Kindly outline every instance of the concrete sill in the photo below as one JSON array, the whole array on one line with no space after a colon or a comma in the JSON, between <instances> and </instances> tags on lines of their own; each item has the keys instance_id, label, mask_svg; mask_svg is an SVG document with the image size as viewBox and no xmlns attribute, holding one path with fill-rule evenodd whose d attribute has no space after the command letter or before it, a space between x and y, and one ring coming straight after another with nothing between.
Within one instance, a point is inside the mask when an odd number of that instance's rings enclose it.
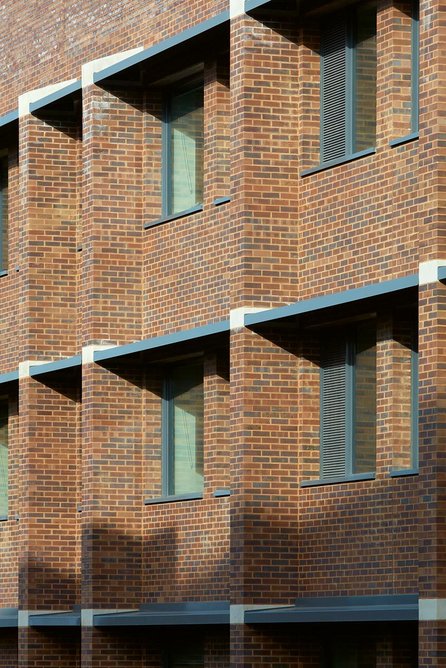
<instances>
[{"instance_id":1,"label":"concrete sill","mask_svg":"<svg viewBox=\"0 0 446 668\"><path fill-rule=\"evenodd\" d=\"M321 164L313 168L303 171L300 175L301 177L305 177L328 169L354 161L358 159L372 155L376 153L376 148L371 148L351 154L338 159L329 161Z\"/></svg>"},{"instance_id":2,"label":"concrete sill","mask_svg":"<svg viewBox=\"0 0 446 668\"><path fill-rule=\"evenodd\" d=\"M228 497L231 495L231 491L228 489L222 488L218 488L220 489L216 489L213 494L214 498L217 498Z\"/></svg>"},{"instance_id":3,"label":"concrete sill","mask_svg":"<svg viewBox=\"0 0 446 668\"><path fill-rule=\"evenodd\" d=\"M392 478L401 477L414 476L419 474L419 470L417 469L403 469L399 470L394 470L390 472L390 477Z\"/></svg>"},{"instance_id":4,"label":"concrete sill","mask_svg":"<svg viewBox=\"0 0 446 668\"><path fill-rule=\"evenodd\" d=\"M192 493L194 494L172 495L159 497L151 499L146 499L144 502L145 505L153 505L183 501L199 500L203 499L203 495L198 493Z\"/></svg>"},{"instance_id":5,"label":"concrete sill","mask_svg":"<svg viewBox=\"0 0 446 668\"><path fill-rule=\"evenodd\" d=\"M301 488L320 486L327 485L347 483L351 482L366 481L375 480L375 473L364 473L362 474L357 474L336 478L303 481L300 485Z\"/></svg>"},{"instance_id":6,"label":"concrete sill","mask_svg":"<svg viewBox=\"0 0 446 668\"><path fill-rule=\"evenodd\" d=\"M418 132L414 132L403 137L395 139L389 142L390 147L396 147L419 139L419 134Z\"/></svg>"},{"instance_id":7,"label":"concrete sill","mask_svg":"<svg viewBox=\"0 0 446 668\"><path fill-rule=\"evenodd\" d=\"M231 198L227 196L228 197L217 197L213 202L213 206L220 206L227 203L231 202Z\"/></svg>"},{"instance_id":8,"label":"concrete sill","mask_svg":"<svg viewBox=\"0 0 446 668\"><path fill-rule=\"evenodd\" d=\"M153 221L148 222L144 224L144 229L148 229L152 227L156 226L172 221L183 218L203 210L203 204L199 204L195 206L183 211L167 216L160 217L160 218Z\"/></svg>"}]
</instances>

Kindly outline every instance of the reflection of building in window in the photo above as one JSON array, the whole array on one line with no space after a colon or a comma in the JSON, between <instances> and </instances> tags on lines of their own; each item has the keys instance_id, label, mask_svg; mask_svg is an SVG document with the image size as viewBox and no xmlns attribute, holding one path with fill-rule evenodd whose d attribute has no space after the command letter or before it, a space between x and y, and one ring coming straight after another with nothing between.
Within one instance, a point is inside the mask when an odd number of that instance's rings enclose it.
<instances>
[{"instance_id":1,"label":"reflection of building in window","mask_svg":"<svg viewBox=\"0 0 446 668\"><path fill-rule=\"evenodd\" d=\"M321 479L347 477L357 474L370 473L375 470L376 446L376 338L374 323L368 321L348 330L330 332L321 343Z\"/></svg>"},{"instance_id":2,"label":"reflection of building in window","mask_svg":"<svg viewBox=\"0 0 446 668\"><path fill-rule=\"evenodd\" d=\"M8 402L7 398L0 398L0 518L4 518L8 516Z\"/></svg>"},{"instance_id":3,"label":"reflection of building in window","mask_svg":"<svg viewBox=\"0 0 446 668\"><path fill-rule=\"evenodd\" d=\"M203 368L201 364L178 366L170 372L166 380L165 388L164 451L163 473L164 493L170 495L177 495L202 492L203 488Z\"/></svg>"},{"instance_id":4,"label":"reflection of building in window","mask_svg":"<svg viewBox=\"0 0 446 668\"><path fill-rule=\"evenodd\" d=\"M201 203L203 198L203 84L179 88L171 92L168 98L166 113L167 117L164 147L164 215L170 215L187 210Z\"/></svg>"},{"instance_id":5,"label":"reflection of building in window","mask_svg":"<svg viewBox=\"0 0 446 668\"><path fill-rule=\"evenodd\" d=\"M0 152L0 271L6 271L8 264L8 156L6 152Z\"/></svg>"},{"instance_id":6,"label":"reflection of building in window","mask_svg":"<svg viewBox=\"0 0 446 668\"><path fill-rule=\"evenodd\" d=\"M326 163L374 147L376 130L376 6L364 2L362 5L346 14L331 17L321 28L321 162Z\"/></svg>"}]
</instances>

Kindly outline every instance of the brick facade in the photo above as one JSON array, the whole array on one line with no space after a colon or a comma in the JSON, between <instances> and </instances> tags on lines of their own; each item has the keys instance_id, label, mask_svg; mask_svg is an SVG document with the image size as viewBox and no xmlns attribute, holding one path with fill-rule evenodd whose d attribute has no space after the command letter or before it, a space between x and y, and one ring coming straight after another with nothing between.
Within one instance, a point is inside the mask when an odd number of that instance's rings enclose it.
<instances>
[{"instance_id":1,"label":"brick facade","mask_svg":"<svg viewBox=\"0 0 446 668\"><path fill-rule=\"evenodd\" d=\"M171 649L193 646L207 668L319 668L342 665L386 668L443 667L446 626L444 387L445 234L443 121L446 7L440 0L419 0L419 114L414 113L414 9L410 0L376 0L376 48L369 43L361 61L355 102L367 111L356 119L359 134L376 134L375 144L330 166L321 162L321 36L324 25L361 4L353 0L190 0L17 2L0 7L0 156L7 155L7 217L2 218L2 239L7 241L7 265L0 273L0 397L8 399L8 511L0 521L0 668L133 668L174 666ZM346 429L354 432L340 481L321 475L324 350L327 342L345 339L365 323L377 341L361 368L351 356L342 371L355 374L354 397L364 412L357 418L346 390ZM194 80L203 84L203 158L194 170L203 183L202 201L194 208L165 217L168 186L167 99L173 83ZM199 493L174 496L165 485L171 471L173 428L166 378L173 367L199 360L203 367L203 455L196 457L189 441L187 453L204 481ZM160 621L173 604L230 603L226 623L99 626L97 616L164 604ZM344 597L351 602L367 596L368 619L282 623L244 623L247 612ZM420 620L400 613L388 622L370 612L379 595L401 601L417 596ZM50 88L27 97L30 91L75 79L65 93ZM373 424L373 438L359 456L355 449ZM91 61L138 49L129 54L92 66ZM73 611L56 626L47 617ZM190 159L190 136L184 134L184 155ZM102 77L101 69L112 63L115 69Z\"/></svg>"}]
</instances>

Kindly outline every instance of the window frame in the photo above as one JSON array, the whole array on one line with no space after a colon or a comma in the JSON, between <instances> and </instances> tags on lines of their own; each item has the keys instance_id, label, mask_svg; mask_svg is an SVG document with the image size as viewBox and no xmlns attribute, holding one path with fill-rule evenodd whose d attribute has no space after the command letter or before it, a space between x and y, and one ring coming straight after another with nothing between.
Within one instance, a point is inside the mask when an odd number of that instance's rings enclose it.
<instances>
[{"instance_id":1,"label":"window frame","mask_svg":"<svg viewBox=\"0 0 446 668\"><path fill-rule=\"evenodd\" d=\"M333 16L345 25L345 85L344 89L345 97L345 151L343 155L324 159L324 154L326 142L325 121L327 112L324 91L325 80L324 71L324 59L322 45L323 23L321 27L320 72L320 125L319 140L320 146L319 155L320 163L318 167L307 170L301 175L303 176L362 157L368 156L376 151L376 115L375 119L375 141L369 148L356 148L357 88L357 26L358 6L354 6L353 11L346 11L336 12ZM375 0L371 0L365 4L377 9ZM377 93L376 87L375 98Z\"/></svg>"},{"instance_id":2,"label":"window frame","mask_svg":"<svg viewBox=\"0 0 446 668\"><path fill-rule=\"evenodd\" d=\"M419 0L413 0L412 9L411 44L411 101L412 105L411 112L411 134L418 134L419 130L419 86L420 80L419 71L420 59L419 55L420 45L420 32L419 9Z\"/></svg>"},{"instance_id":3,"label":"window frame","mask_svg":"<svg viewBox=\"0 0 446 668\"><path fill-rule=\"evenodd\" d=\"M11 409L8 395L0 395L0 417L1 415L1 407L5 406L6 410L6 422L8 435L6 463L6 507L7 509L5 514L0 514L0 521L4 521L8 519L9 515L9 429L10 425L9 425Z\"/></svg>"},{"instance_id":4,"label":"window frame","mask_svg":"<svg viewBox=\"0 0 446 668\"><path fill-rule=\"evenodd\" d=\"M357 450L355 441L356 423L356 366L358 325L352 325L349 329L343 328L337 332L344 337L344 355L345 377L344 387L345 395L344 409L345 413L345 453L343 474L332 476L323 476L323 421L325 393L324 388L326 381L326 370L321 361L320 372L320 440L319 446L320 454L319 482L321 484L346 480L374 479L376 471L376 456L374 471L354 472L354 466ZM362 324L369 323L373 328L376 342L376 322L372 320L365 320ZM376 396L376 358L375 360L375 398ZM376 421L375 423L375 449L376 447Z\"/></svg>"},{"instance_id":5,"label":"window frame","mask_svg":"<svg viewBox=\"0 0 446 668\"><path fill-rule=\"evenodd\" d=\"M193 499L202 498L203 494L203 489L192 492L178 493L174 492L174 457L175 451L173 410L174 406L172 388L172 378L173 372L179 368L198 367L202 370L203 386L204 384L204 369L202 357L179 364L172 365L166 368L164 375L162 394L162 457L161 466L162 474L161 478L162 498L167 499L177 498L186 499ZM204 486L204 438L201 446L203 450L203 488ZM204 412L204 395L203 397L203 414Z\"/></svg>"},{"instance_id":6,"label":"window frame","mask_svg":"<svg viewBox=\"0 0 446 668\"><path fill-rule=\"evenodd\" d=\"M7 149L1 149L0 152L0 275L7 273L8 269L8 241L9 195L9 153ZM5 241L6 249L5 253L4 240L4 234L6 228L6 239ZM4 257L6 254L6 259L4 264Z\"/></svg>"},{"instance_id":7,"label":"window frame","mask_svg":"<svg viewBox=\"0 0 446 668\"><path fill-rule=\"evenodd\" d=\"M173 219L179 218L202 209L203 202L197 202L192 206L182 210L173 211L172 204L172 176L173 172L171 128L172 118L172 100L174 96L200 89L203 94L203 113L204 111L204 82L203 75L178 80L165 91L163 96L162 129L162 172L161 215L162 220ZM203 134L203 149L204 147L204 121L202 128ZM203 177L202 192L204 185L204 179Z\"/></svg>"}]
</instances>

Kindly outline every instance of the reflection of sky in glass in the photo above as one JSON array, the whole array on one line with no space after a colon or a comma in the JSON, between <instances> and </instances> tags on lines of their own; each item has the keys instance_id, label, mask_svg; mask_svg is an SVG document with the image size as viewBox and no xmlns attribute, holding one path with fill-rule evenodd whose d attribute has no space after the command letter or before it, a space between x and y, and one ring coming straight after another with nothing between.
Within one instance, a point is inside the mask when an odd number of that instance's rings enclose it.
<instances>
[{"instance_id":1,"label":"reflection of sky in glass","mask_svg":"<svg viewBox=\"0 0 446 668\"><path fill-rule=\"evenodd\" d=\"M187 367L178 370L173 380L174 384L173 430L174 450L173 473L173 493L180 494L201 491L203 487L203 398L202 369L198 367Z\"/></svg>"},{"instance_id":2,"label":"reflection of sky in glass","mask_svg":"<svg viewBox=\"0 0 446 668\"><path fill-rule=\"evenodd\" d=\"M190 208L202 202L202 172L203 150L203 94L202 87L173 96L171 100L171 121L170 125L171 135L170 149L171 153L171 190L170 213L176 213Z\"/></svg>"}]
</instances>

